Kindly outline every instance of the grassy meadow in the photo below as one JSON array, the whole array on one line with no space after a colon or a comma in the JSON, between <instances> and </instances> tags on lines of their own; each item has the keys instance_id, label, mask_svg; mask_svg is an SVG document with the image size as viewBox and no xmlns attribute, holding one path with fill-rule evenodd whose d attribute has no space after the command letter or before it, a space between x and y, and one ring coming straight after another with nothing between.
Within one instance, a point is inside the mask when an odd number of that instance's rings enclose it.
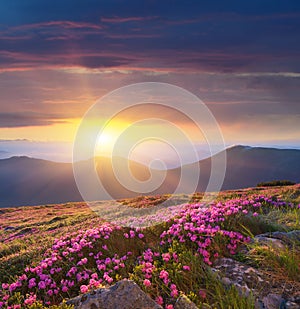
<instances>
[{"instance_id":1,"label":"grassy meadow","mask_svg":"<svg viewBox=\"0 0 300 309\"><path fill-rule=\"evenodd\" d=\"M300 230L300 185L279 187L263 187L221 192L216 200L209 205L201 204L201 194L194 194L189 204L180 205L174 217L154 226L143 228L123 227L107 222L96 214L84 203L73 203L0 209L0 307L13 309L24 308L72 308L62 302L67 299L86 293L96 288L109 286L122 279L127 278L133 280L163 308L172 309L179 295L184 294L200 308L254 308L254 297L241 296L234 286L227 288L211 269L215 260L221 257L230 257L260 270L278 281L287 282L294 287L295 291L300 290L300 244L295 242L292 246L277 250L252 241L255 235L270 232ZM167 199L166 196L141 197L119 201L124 205L135 208L151 207ZM181 197L176 195L175 204L181 204Z\"/></svg>"}]
</instances>

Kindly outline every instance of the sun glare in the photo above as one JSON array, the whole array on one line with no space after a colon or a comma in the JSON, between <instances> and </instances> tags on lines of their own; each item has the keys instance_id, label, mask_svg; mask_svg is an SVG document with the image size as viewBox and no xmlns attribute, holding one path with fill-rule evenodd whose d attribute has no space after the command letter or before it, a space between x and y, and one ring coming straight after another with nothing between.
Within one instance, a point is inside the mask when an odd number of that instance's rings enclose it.
<instances>
[{"instance_id":1,"label":"sun glare","mask_svg":"<svg viewBox=\"0 0 300 309\"><path fill-rule=\"evenodd\" d=\"M97 140L95 151L95 156L111 156L113 151L114 146L118 138L126 128L130 125L126 122L120 121L111 121L104 129L102 133L99 136Z\"/></svg>"}]
</instances>

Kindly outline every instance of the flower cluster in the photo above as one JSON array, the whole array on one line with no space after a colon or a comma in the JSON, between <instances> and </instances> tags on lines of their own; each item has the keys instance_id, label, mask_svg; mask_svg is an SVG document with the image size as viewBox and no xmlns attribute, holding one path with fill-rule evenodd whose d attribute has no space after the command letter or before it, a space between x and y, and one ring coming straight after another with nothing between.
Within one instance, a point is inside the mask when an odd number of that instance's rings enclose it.
<instances>
[{"instance_id":1,"label":"flower cluster","mask_svg":"<svg viewBox=\"0 0 300 309\"><path fill-rule=\"evenodd\" d=\"M54 240L52 246L45 252L44 257L39 263L26 268L12 283L2 283L0 291L0 307L14 309L25 308L39 301L46 305L56 304L67 298L74 296L80 293L86 293L93 289L112 284L122 278L130 278L133 273L139 276L137 281L144 290L151 291L158 304L163 305L167 308L172 308L172 304L180 293L180 286L176 280L177 275L183 276L192 271L193 265L186 262L183 257L184 253L174 250L178 244L192 251L200 260L209 265L220 255L229 254L235 254L239 245L249 241L248 237L239 232L230 229L230 221L235 220L241 216L256 217L265 212L265 206L276 208L288 207L295 208L299 207L272 197L259 195L261 196L244 197L208 204L198 203L169 207L174 213L174 217L168 221L158 240L153 245L153 241L147 244L147 229L134 228L130 229L124 229L116 225L105 223L92 228L83 229L70 233L66 233L62 236ZM136 255L125 246L131 244L143 244L143 249ZM126 249L123 253L117 248L112 247L113 241L117 236ZM18 303L13 296L19 292L23 295L22 301ZM197 291L201 298L207 297L204 290Z\"/></svg>"}]
</instances>

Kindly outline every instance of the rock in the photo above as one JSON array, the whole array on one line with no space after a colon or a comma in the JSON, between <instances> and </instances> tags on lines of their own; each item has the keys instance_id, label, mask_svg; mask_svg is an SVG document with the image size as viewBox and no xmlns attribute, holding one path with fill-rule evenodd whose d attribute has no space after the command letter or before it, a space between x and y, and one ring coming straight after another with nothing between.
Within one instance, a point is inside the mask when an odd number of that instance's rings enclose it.
<instances>
[{"instance_id":1,"label":"rock","mask_svg":"<svg viewBox=\"0 0 300 309\"><path fill-rule=\"evenodd\" d=\"M273 247L275 249L285 249L286 247L286 246L283 241L282 241L279 239L268 237L258 235L258 236L255 237L255 240L260 244L267 245L265 246Z\"/></svg>"},{"instance_id":2,"label":"rock","mask_svg":"<svg viewBox=\"0 0 300 309\"><path fill-rule=\"evenodd\" d=\"M300 230L292 230L294 231L286 232L281 232L277 231L272 233L267 233L258 235L254 238L260 238L262 237L275 239L279 240L283 243L289 246L291 246L295 244L300 244Z\"/></svg>"},{"instance_id":3,"label":"rock","mask_svg":"<svg viewBox=\"0 0 300 309\"><path fill-rule=\"evenodd\" d=\"M300 307L300 295L298 294L293 297L289 298L285 304L285 309L299 309Z\"/></svg>"},{"instance_id":4,"label":"rock","mask_svg":"<svg viewBox=\"0 0 300 309\"><path fill-rule=\"evenodd\" d=\"M234 285L242 295L248 296L251 292L255 292L254 288L255 289L260 287L264 281L261 276L263 275L257 270L249 266L229 258L222 258L215 261L214 265L214 269L222 274L222 282L226 285Z\"/></svg>"},{"instance_id":5,"label":"rock","mask_svg":"<svg viewBox=\"0 0 300 309\"><path fill-rule=\"evenodd\" d=\"M228 286L232 284L232 282L229 278L225 277L223 277L222 280L221 280L224 285Z\"/></svg>"},{"instance_id":6,"label":"rock","mask_svg":"<svg viewBox=\"0 0 300 309\"><path fill-rule=\"evenodd\" d=\"M264 303L265 308L270 309L276 309L280 308L283 303L285 303L284 299L280 296L282 295L274 294L270 294L266 296L262 299L263 305Z\"/></svg>"},{"instance_id":7,"label":"rock","mask_svg":"<svg viewBox=\"0 0 300 309\"><path fill-rule=\"evenodd\" d=\"M181 295L177 300L174 306L174 309L197 309L198 307L189 299L185 295Z\"/></svg>"},{"instance_id":8,"label":"rock","mask_svg":"<svg viewBox=\"0 0 300 309\"><path fill-rule=\"evenodd\" d=\"M232 285L236 287L240 295L246 296L253 295L255 302L255 308L258 309L300 309L300 304L299 285L294 282L287 282L284 278L280 280L277 276L272 277L272 273L268 272L266 273L235 260L228 258L220 258L215 261L214 266L212 270L218 273L218 276L223 284L226 286Z\"/></svg>"},{"instance_id":9,"label":"rock","mask_svg":"<svg viewBox=\"0 0 300 309\"><path fill-rule=\"evenodd\" d=\"M288 301L285 303L285 305L284 309L299 309L300 307L300 305L294 302Z\"/></svg>"},{"instance_id":10,"label":"rock","mask_svg":"<svg viewBox=\"0 0 300 309\"><path fill-rule=\"evenodd\" d=\"M288 300L294 302L299 303L300 305L300 295L296 295L294 296L289 298Z\"/></svg>"},{"instance_id":11,"label":"rock","mask_svg":"<svg viewBox=\"0 0 300 309\"><path fill-rule=\"evenodd\" d=\"M128 280L121 280L114 285L108 288L104 288L98 289L90 293L82 295L68 301L67 300L67 304L74 305L74 309L142 309L162 309L162 307L160 306L145 293L143 292L137 284L132 281Z\"/></svg>"}]
</instances>

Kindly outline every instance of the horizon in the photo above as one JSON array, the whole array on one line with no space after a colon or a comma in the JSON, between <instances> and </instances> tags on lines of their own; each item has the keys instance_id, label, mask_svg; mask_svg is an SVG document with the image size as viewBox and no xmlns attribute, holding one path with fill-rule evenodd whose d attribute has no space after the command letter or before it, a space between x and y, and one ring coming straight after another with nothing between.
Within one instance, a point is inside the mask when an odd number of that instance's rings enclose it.
<instances>
[{"instance_id":1,"label":"horizon","mask_svg":"<svg viewBox=\"0 0 300 309\"><path fill-rule=\"evenodd\" d=\"M23 152L14 148L14 152L0 151L0 160L2 160L19 157L25 157L33 159L39 159L53 162L58 163L70 163L81 162L79 161L72 161L72 153L68 151L64 153L60 152L57 154L49 152L37 153L37 147L33 145L32 149L27 149L27 151ZM180 162L177 157L172 157L172 153L166 152L161 152L159 158L161 160L166 164L166 168L170 168L177 167L183 164L188 164L203 160L208 158L218 153L218 151L214 151L214 149L212 146L211 153L209 149L204 149L206 145L198 145L198 156L197 160L189 160L189 158L184 162ZM266 145L255 145L233 144L225 145L224 149L228 151L229 149L237 147L262 148L268 149L287 150L300 150L300 144L298 147L290 146ZM157 155L147 156L143 154L136 152L132 157L128 158L124 157L126 159L148 166L150 166L151 162L157 159ZM86 160L103 157L110 158L115 155L108 153L100 153ZM41 142L31 141L30 143L41 143ZM16 141L11 140L6 142L16 142ZM29 142L25 140L19 142ZM62 141L60 144L64 144ZM44 143L49 144L46 142L42 142Z\"/></svg>"}]
</instances>

